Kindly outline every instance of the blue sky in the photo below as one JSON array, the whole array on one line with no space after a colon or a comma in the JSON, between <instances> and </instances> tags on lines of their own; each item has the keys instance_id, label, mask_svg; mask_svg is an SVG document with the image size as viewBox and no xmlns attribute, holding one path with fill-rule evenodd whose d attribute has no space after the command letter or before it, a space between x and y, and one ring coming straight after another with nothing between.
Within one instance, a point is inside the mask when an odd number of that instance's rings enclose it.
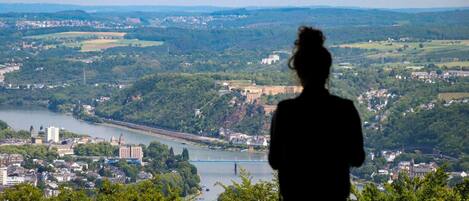
<instances>
[{"instance_id":1,"label":"blue sky","mask_svg":"<svg viewBox=\"0 0 469 201\"><path fill-rule=\"evenodd\" d=\"M202 5L236 7L259 6L315 6L319 5L336 6L348 6L374 8L424 8L447 7L469 7L469 0L0 0L0 3L55 3L66 4L89 5L166 5L189 6L198 6Z\"/></svg>"}]
</instances>

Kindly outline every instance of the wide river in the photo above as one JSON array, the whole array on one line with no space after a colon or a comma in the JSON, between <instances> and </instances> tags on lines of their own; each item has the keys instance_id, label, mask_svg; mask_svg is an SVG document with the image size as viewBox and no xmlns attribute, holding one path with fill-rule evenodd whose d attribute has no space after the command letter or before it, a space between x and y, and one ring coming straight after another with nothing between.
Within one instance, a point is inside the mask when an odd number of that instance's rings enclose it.
<instances>
[{"instance_id":1,"label":"wide river","mask_svg":"<svg viewBox=\"0 0 469 201\"><path fill-rule=\"evenodd\" d=\"M88 135L94 137L99 137L108 140L113 136L118 137L122 133L126 143L139 144L148 144L153 141L158 141L173 148L176 153L181 153L183 148L188 148L191 160L219 161L250 160L267 160L266 154L262 153L237 152L213 150L188 143L182 143L183 141L160 136L149 135L143 132L122 128L98 124L92 124L76 119L71 116L59 113L55 113L41 108L0 108L0 109L0 119L8 123L14 130L28 130L32 124L37 130L41 125L45 127L50 126L56 126L76 133ZM231 184L232 180L239 181L239 178L234 174L234 162L192 162L196 166L201 179L201 185L209 189L209 191L204 191L200 198L202 200L216 200L218 194L222 192L222 188L214 185L217 181L226 184ZM266 162L241 162L237 165L246 169L255 181L262 180L272 180L272 170Z\"/></svg>"}]
</instances>

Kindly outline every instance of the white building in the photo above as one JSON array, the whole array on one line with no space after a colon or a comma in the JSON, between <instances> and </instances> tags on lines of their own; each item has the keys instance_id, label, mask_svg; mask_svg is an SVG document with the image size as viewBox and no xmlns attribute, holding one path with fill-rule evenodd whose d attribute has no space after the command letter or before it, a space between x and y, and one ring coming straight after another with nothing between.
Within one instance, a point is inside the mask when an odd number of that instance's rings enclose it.
<instances>
[{"instance_id":1,"label":"white building","mask_svg":"<svg viewBox=\"0 0 469 201\"><path fill-rule=\"evenodd\" d=\"M51 127L53 126L46 128L46 142L50 142L57 143L59 142L59 131L60 129L56 127Z\"/></svg>"},{"instance_id":2,"label":"white building","mask_svg":"<svg viewBox=\"0 0 469 201\"><path fill-rule=\"evenodd\" d=\"M271 56L270 54L268 58L264 58L262 59L261 64L265 64L270 65L279 61L280 60L280 56L275 54L272 54Z\"/></svg>"},{"instance_id":3,"label":"white building","mask_svg":"<svg viewBox=\"0 0 469 201\"><path fill-rule=\"evenodd\" d=\"M265 147L269 145L268 140L269 142L268 136L252 136L247 140L246 144L248 145L255 146L263 146Z\"/></svg>"},{"instance_id":4,"label":"white building","mask_svg":"<svg viewBox=\"0 0 469 201\"><path fill-rule=\"evenodd\" d=\"M461 172L460 176L463 177L463 178L468 176L468 174L467 173L463 171L464 172Z\"/></svg>"},{"instance_id":5,"label":"white building","mask_svg":"<svg viewBox=\"0 0 469 201\"><path fill-rule=\"evenodd\" d=\"M403 153L400 151L392 152L394 151L382 151L382 155L386 160L388 162L393 162L397 156L398 156Z\"/></svg>"},{"instance_id":6,"label":"white building","mask_svg":"<svg viewBox=\"0 0 469 201\"><path fill-rule=\"evenodd\" d=\"M0 183L3 187L4 186L7 184L7 167L3 167L1 168L0 169Z\"/></svg>"}]
</instances>

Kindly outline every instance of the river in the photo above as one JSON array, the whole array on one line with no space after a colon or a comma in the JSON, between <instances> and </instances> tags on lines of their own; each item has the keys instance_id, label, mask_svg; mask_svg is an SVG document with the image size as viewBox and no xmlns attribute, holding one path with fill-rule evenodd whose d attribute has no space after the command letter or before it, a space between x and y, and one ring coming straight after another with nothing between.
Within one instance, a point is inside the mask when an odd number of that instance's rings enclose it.
<instances>
[{"instance_id":1,"label":"river","mask_svg":"<svg viewBox=\"0 0 469 201\"><path fill-rule=\"evenodd\" d=\"M0 108L0 119L8 123L14 130L28 130L32 124L37 130L41 125L45 127L50 126L56 126L80 134L85 134L94 137L99 137L108 140L113 136L118 137L122 133L126 143L135 144L148 144L152 141L158 141L173 148L176 153L181 153L183 148L188 148L191 160L266 160L267 157L265 153L235 152L229 151L213 150L195 145L191 143L162 136L156 136L147 134L143 132L112 126L97 124L93 124L76 119L69 115L59 113L55 113L42 108L31 108L27 107L21 108L5 108ZM192 162L196 166L201 179L201 185L211 189L208 191L204 191L200 198L202 200L216 200L218 194L222 192L221 186L214 186L217 181L226 184L230 184L232 180L240 181L234 173L234 164L231 162ZM242 162L237 165L246 169L251 175L254 181L263 180L272 180L272 170L266 162L252 162L244 163Z\"/></svg>"}]
</instances>

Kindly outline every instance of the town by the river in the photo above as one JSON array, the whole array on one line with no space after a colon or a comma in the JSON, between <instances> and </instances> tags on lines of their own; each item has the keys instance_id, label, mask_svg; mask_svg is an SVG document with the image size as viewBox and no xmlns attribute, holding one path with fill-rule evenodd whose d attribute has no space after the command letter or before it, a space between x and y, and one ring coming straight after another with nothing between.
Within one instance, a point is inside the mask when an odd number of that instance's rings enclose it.
<instances>
[{"instance_id":1,"label":"town by the river","mask_svg":"<svg viewBox=\"0 0 469 201\"><path fill-rule=\"evenodd\" d=\"M204 200L216 200L217 196L223 189L219 186L215 185L216 181L226 184L230 184L232 180L239 180L235 172L235 163L240 167L246 169L251 175L254 181L261 180L272 180L272 170L266 161L267 158L266 153L255 153L239 151L237 152L232 151L214 150L204 147L182 140L170 138L140 131L107 125L99 124L93 124L73 118L72 116L60 113L55 113L43 108L18 107L14 108L8 108L0 108L0 120L7 122L14 130L28 130L32 124L34 127L47 126L54 126L62 128L72 132L106 139L108 140L112 137L118 137L122 134L126 142L136 144L148 144L153 141L158 141L173 148L176 153L181 153L184 147L188 149L192 163L196 166L201 179L201 185L203 188L203 192L199 199Z\"/></svg>"}]
</instances>

